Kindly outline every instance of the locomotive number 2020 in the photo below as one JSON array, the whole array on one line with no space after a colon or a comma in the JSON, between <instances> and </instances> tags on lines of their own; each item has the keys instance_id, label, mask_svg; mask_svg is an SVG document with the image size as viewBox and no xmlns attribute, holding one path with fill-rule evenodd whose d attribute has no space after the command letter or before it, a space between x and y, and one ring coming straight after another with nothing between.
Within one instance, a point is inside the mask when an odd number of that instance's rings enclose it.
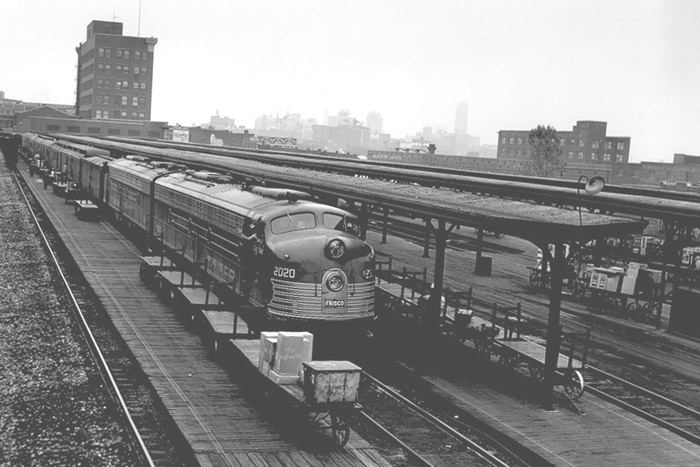
<instances>
[{"instance_id":1,"label":"locomotive number 2020","mask_svg":"<svg viewBox=\"0 0 700 467\"><path fill-rule=\"evenodd\" d=\"M276 277L290 279L295 279L296 275L296 271L294 268L280 267L278 266L274 268L273 275Z\"/></svg>"}]
</instances>

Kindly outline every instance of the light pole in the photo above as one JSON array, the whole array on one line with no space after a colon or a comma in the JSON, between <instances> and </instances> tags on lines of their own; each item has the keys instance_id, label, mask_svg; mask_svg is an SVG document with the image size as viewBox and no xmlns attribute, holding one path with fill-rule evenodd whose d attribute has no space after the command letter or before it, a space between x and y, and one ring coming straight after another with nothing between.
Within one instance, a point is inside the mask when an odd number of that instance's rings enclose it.
<instances>
[{"instance_id":1,"label":"light pole","mask_svg":"<svg viewBox=\"0 0 700 467\"><path fill-rule=\"evenodd\" d=\"M577 196L579 203L578 207L580 224L582 226L581 202L580 197L580 186L582 181L585 180L586 182L584 188L588 195L595 195L601 192L605 185L605 181L603 177L597 176L589 177L585 175L581 175L578 180L577 187Z\"/></svg>"}]
</instances>

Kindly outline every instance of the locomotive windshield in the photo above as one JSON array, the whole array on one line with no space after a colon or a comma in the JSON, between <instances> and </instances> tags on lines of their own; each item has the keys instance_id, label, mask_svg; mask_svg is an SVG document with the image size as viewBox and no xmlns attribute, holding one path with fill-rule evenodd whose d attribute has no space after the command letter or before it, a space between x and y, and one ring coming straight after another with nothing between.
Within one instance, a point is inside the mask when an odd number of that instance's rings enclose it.
<instances>
[{"instance_id":1,"label":"locomotive windshield","mask_svg":"<svg viewBox=\"0 0 700 467\"><path fill-rule=\"evenodd\" d=\"M350 218L344 215L340 215L336 213L327 213L329 212L323 214L323 223L326 228L350 233L359 237L360 233L359 227L356 223L353 218Z\"/></svg>"},{"instance_id":2,"label":"locomotive windshield","mask_svg":"<svg viewBox=\"0 0 700 467\"><path fill-rule=\"evenodd\" d=\"M281 234L293 231L303 230L316 228L316 222L314 214L309 212L301 213L286 214L272 220L269 226L273 234Z\"/></svg>"}]
</instances>

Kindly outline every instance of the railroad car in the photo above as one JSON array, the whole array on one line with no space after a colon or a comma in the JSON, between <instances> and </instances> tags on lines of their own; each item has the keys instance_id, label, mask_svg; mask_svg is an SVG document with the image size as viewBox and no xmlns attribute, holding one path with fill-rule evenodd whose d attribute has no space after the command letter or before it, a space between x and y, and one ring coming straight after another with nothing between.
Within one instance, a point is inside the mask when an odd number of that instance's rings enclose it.
<instances>
[{"instance_id":1,"label":"railroad car","mask_svg":"<svg viewBox=\"0 0 700 467\"><path fill-rule=\"evenodd\" d=\"M231 178L210 172L183 171L181 167L167 163L151 162L141 157L129 157L108 162L106 202L119 218L140 228L156 241L193 264L202 265L209 277L237 296L244 297L254 309L264 310L264 323L274 323L277 329L318 329L323 328L366 329L374 315L374 252L371 246L359 238L359 224L355 216L340 209L312 201L310 194L297 191L259 187L246 189L233 183Z\"/></svg>"},{"instance_id":2,"label":"railroad car","mask_svg":"<svg viewBox=\"0 0 700 467\"><path fill-rule=\"evenodd\" d=\"M80 159L78 171L78 175L75 180L85 198L93 202L101 202L105 201L106 176L108 168L108 163L113 159L97 156L85 157Z\"/></svg>"}]
</instances>

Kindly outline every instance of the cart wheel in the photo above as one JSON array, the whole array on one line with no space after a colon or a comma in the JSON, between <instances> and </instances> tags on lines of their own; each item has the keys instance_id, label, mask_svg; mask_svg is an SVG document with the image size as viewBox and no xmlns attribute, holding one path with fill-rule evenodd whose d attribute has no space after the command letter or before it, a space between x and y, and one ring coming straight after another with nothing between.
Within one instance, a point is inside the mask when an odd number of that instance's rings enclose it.
<instances>
[{"instance_id":1,"label":"cart wheel","mask_svg":"<svg viewBox=\"0 0 700 467\"><path fill-rule=\"evenodd\" d=\"M576 370L566 376L566 380L564 384L564 390L566 395L572 399L575 400L579 399L583 394L585 385L583 376L580 371Z\"/></svg>"},{"instance_id":2,"label":"cart wheel","mask_svg":"<svg viewBox=\"0 0 700 467\"><path fill-rule=\"evenodd\" d=\"M333 439L338 446L342 447L348 442L349 438L349 427L347 423L340 418L340 416L335 413L331 413L331 421L332 435Z\"/></svg>"},{"instance_id":3,"label":"cart wheel","mask_svg":"<svg viewBox=\"0 0 700 467\"><path fill-rule=\"evenodd\" d=\"M528 365L528 370L531 377L536 381L540 383L544 381L544 374L542 366Z\"/></svg>"}]
</instances>

